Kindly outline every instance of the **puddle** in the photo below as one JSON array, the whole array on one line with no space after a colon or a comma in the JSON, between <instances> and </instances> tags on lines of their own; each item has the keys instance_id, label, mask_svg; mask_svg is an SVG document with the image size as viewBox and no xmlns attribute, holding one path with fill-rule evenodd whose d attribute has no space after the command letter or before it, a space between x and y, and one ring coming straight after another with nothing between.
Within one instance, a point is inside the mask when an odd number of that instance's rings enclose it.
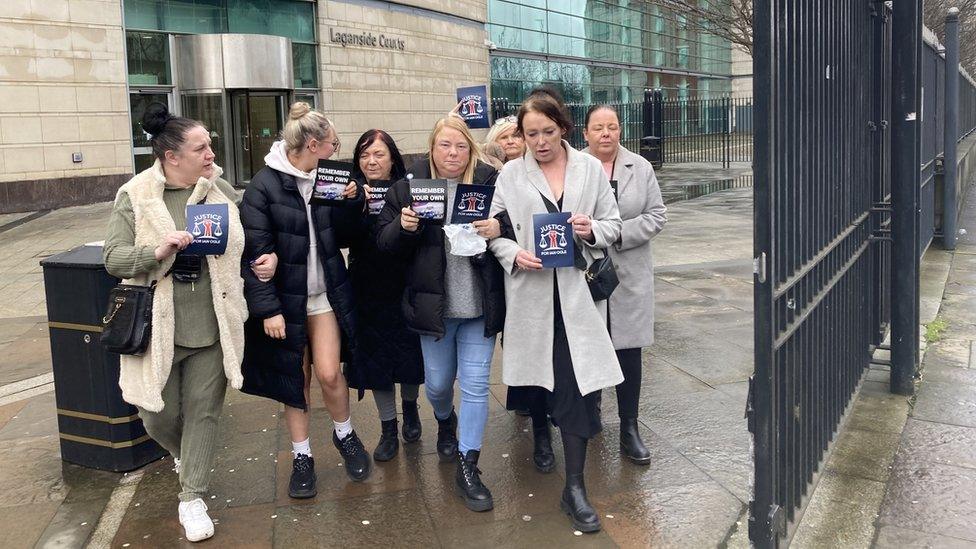
<instances>
[{"instance_id":1,"label":"puddle","mask_svg":"<svg viewBox=\"0 0 976 549\"><path fill-rule=\"evenodd\" d=\"M720 191L739 188L751 188L753 184L753 175L748 175L730 179L726 179L706 181L687 181L667 182L661 189L665 205L700 197Z\"/></svg>"}]
</instances>

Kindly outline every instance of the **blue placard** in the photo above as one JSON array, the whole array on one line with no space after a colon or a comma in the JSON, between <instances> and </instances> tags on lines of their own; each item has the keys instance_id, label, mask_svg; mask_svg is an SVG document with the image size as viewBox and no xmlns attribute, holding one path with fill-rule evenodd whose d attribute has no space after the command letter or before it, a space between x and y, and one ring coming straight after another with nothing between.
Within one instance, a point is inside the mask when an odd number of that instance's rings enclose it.
<instances>
[{"instance_id":1,"label":"blue placard","mask_svg":"<svg viewBox=\"0 0 976 549\"><path fill-rule=\"evenodd\" d=\"M574 242L572 228L568 220L571 215L571 212L555 212L557 213L533 214L535 254L542 262L544 268L570 267L574 266Z\"/></svg>"},{"instance_id":2,"label":"blue placard","mask_svg":"<svg viewBox=\"0 0 976 549\"><path fill-rule=\"evenodd\" d=\"M192 243L181 252L188 255L221 255L225 253L228 240L228 204L196 204L186 206L187 231L194 237Z\"/></svg>"},{"instance_id":3,"label":"blue placard","mask_svg":"<svg viewBox=\"0 0 976 549\"><path fill-rule=\"evenodd\" d=\"M473 86L457 88L458 113L465 121L468 127L473 129L490 127L487 86L481 85L479 86Z\"/></svg>"},{"instance_id":4,"label":"blue placard","mask_svg":"<svg viewBox=\"0 0 976 549\"><path fill-rule=\"evenodd\" d=\"M457 224L470 223L474 221L487 219L494 191L494 186L473 184L458 184L452 210L451 224Z\"/></svg>"}]
</instances>

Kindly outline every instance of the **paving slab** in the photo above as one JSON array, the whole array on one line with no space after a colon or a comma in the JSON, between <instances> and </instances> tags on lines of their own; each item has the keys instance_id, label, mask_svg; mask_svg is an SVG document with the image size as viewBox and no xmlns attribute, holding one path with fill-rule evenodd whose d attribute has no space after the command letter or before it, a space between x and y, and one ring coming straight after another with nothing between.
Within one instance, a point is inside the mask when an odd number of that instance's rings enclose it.
<instances>
[{"instance_id":1,"label":"paving slab","mask_svg":"<svg viewBox=\"0 0 976 549\"><path fill-rule=\"evenodd\" d=\"M969 468L926 461L923 456L899 453L894 464L879 523L912 529L935 534L946 535L976 542L976 523L973 519L973 511L976 507L976 470Z\"/></svg>"}]
</instances>

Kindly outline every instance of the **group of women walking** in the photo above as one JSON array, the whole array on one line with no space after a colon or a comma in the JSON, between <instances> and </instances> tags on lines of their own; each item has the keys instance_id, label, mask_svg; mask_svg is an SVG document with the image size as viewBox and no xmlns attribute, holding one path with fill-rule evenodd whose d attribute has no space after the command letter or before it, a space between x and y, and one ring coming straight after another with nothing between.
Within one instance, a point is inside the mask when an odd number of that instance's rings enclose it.
<instances>
[{"instance_id":1,"label":"group of women walking","mask_svg":"<svg viewBox=\"0 0 976 549\"><path fill-rule=\"evenodd\" d=\"M315 497L317 489L310 439L310 383L314 374L333 425L331 436L351 480L365 480L373 463L351 422L349 388L372 392L382 429L371 459L385 462L396 457L401 439L410 444L423 436L417 401L422 383L437 423L437 454L442 462L454 462L456 492L473 512L493 509L493 500L478 465L489 408L489 374L497 337L501 337L503 380L509 387L508 408L528 410L533 419L534 466L545 474L555 467L550 424L559 427L567 478L560 505L578 531L599 531L599 517L588 501L583 475L588 440L601 432L600 390L617 387L621 452L638 465L651 461L637 429L637 407L641 381L641 352L653 339L653 274L650 243L667 219L651 164L620 146L620 121L611 106L596 106L587 113L584 132L589 148L578 152L564 140L574 125L557 91L541 87L528 96L515 116L496 120L485 147L475 141L461 117L449 114L433 125L426 157L407 170L392 136L377 128L362 134L353 151L353 176L338 206L311 201L318 162L340 152L337 131L326 116L302 102L292 105L285 128L241 198L220 178L206 129L198 122L170 115L162 106L151 108L142 124L151 137L157 163L119 189L104 252L107 270L131 283L154 284L152 341L145 355L123 357L120 381L125 399L138 407L148 433L175 457L181 485L179 517L190 542L212 537L214 529L204 500L213 466L218 418L226 385L282 402L294 456L288 494L295 498ZM411 210L410 179L446 179L448 205L469 184L495 186L488 219L473 222L473 230L487 242L487 251L472 256L454 253L455 239ZM228 204L227 253L195 262L179 253L193 240L184 228L187 204ZM574 266L547 270L534 252L533 214L567 211L578 252ZM593 301L584 269L609 254L621 282L609 299ZM366 202L387 188L379 215L371 215ZM396 385L400 391L402 427L397 420ZM460 388L459 406L455 408L454 383ZM497 161L484 153L494 148Z\"/></svg>"}]
</instances>

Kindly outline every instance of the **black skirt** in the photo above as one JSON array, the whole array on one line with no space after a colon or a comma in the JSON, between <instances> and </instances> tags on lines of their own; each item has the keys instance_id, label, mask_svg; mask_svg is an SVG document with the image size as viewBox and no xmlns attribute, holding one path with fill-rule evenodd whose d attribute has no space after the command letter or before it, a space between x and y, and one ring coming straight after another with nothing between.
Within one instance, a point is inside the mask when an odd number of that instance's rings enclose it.
<instances>
[{"instance_id":1,"label":"black skirt","mask_svg":"<svg viewBox=\"0 0 976 549\"><path fill-rule=\"evenodd\" d=\"M540 386L523 386L509 387L505 407L510 410L525 409L534 410L543 405L549 412L553 421L563 432L589 439L601 432L602 428L600 416L601 391L594 391L583 397L579 389L574 370L564 323L558 291L558 282L554 274L554 326L553 359L554 388L551 392Z\"/></svg>"}]
</instances>

